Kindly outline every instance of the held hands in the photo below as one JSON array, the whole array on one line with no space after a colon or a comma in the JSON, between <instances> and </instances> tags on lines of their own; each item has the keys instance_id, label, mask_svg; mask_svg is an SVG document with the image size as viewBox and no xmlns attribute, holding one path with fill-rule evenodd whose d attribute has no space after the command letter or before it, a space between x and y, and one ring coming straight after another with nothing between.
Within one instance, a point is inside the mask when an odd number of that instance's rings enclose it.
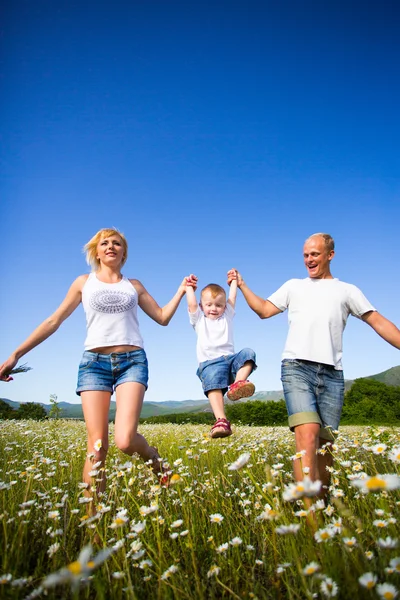
<instances>
[{"instance_id":1,"label":"held hands","mask_svg":"<svg viewBox=\"0 0 400 600\"><path fill-rule=\"evenodd\" d=\"M185 285L186 287L190 287L194 290L192 291L196 291L197 287L198 279L194 274L191 274L185 278Z\"/></svg>"},{"instance_id":2,"label":"held hands","mask_svg":"<svg viewBox=\"0 0 400 600\"><path fill-rule=\"evenodd\" d=\"M227 281L228 285L231 285L232 281L236 280L237 281L237 285L240 289L244 282L244 281L240 273L235 269L230 269L227 274Z\"/></svg>"},{"instance_id":3,"label":"held hands","mask_svg":"<svg viewBox=\"0 0 400 600\"><path fill-rule=\"evenodd\" d=\"M197 284L198 278L194 274L190 274L184 278L179 287L179 293L183 294L184 295L189 287L193 289L195 291L197 288Z\"/></svg>"}]
</instances>

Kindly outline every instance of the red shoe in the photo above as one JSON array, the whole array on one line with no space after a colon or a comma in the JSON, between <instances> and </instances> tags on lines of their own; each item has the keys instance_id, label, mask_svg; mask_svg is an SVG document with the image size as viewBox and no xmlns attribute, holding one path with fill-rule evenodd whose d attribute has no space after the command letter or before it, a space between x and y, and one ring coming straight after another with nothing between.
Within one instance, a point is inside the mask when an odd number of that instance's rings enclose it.
<instances>
[{"instance_id":1,"label":"red shoe","mask_svg":"<svg viewBox=\"0 0 400 600\"><path fill-rule=\"evenodd\" d=\"M232 384L229 388L227 394L228 400L235 401L240 399L249 397L253 395L255 391L255 387L253 383L247 380L241 380Z\"/></svg>"},{"instance_id":2,"label":"red shoe","mask_svg":"<svg viewBox=\"0 0 400 600\"><path fill-rule=\"evenodd\" d=\"M230 436L232 433L230 422L224 418L219 418L214 424L211 429L210 433L210 437L215 439L216 438L221 438ZM219 429L221 431L216 431Z\"/></svg>"}]
</instances>

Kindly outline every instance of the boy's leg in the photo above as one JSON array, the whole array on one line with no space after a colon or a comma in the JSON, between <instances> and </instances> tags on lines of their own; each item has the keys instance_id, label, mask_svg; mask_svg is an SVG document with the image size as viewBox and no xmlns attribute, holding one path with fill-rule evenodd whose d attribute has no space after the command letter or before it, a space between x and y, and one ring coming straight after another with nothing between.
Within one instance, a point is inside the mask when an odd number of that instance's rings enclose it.
<instances>
[{"instance_id":1,"label":"boy's leg","mask_svg":"<svg viewBox=\"0 0 400 600\"><path fill-rule=\"evenodd\" d=\"M237 371L235 378L235 382L240 381L247 380L247 379L252 372L254 368L254 362L251 360L247 361L246 361L244 365Z\"/></svg>"},{"instance_id":2,"label":"boy's leg","mask_svg":"<svg viewBox=\"0 0 400 600\"><path fill-rule=\"evenodd\" d=\"M224 408L224 401L223 394L221 389L216 389L214 390L210 390L207 394L213 412L216 419L226 419L226 416Z\"/></svg>"},{"instance_id":3,"label":"boy's leg","mask_svg":"<svg viewBox=\"0 0 400 600\"><path fill-rule=\"evenodd\" d=\"M202 383L203 390L209 401L215 417L216 421L211 430L211 438L226 437L232 434L230 424L226 417L224 406L224 394L228 387L229 383L229 363L224 356L220 358L200 364L197 373Z\"/></svg>"},{"instance_id":4,"label":"boy's leg","mask_svg":"<svg viewBox=\"0 0 400 600\"><path fill-rule=\"evenodd\" d=\"M227 437L232 435L232 431L230 423L226 417L224 405L224 397L223 390L210 390L207 394L213 412L216 420L214 424L211 428L210 434L212 438Z\"/></svg>"},{"instance_id":5,"label":"boy's leg","mask_svg":"<svg viewBox=\"0 0 400 600\"><path fill-rule=\"evenodd\" d=\"M231 368L231 382L227 395L228 398L233 401L252 396L254 394L255 388L254 384L246 380L254 369L256 369L256 356L253 350L249 348L245 348L232 357Z\"/></svg>"},{"instance_id":6,"label":"boy's leg","mask_svg":"<svg viewBox=\"0 0 400 600\"><path fill-rule=\"evenodd\" d=\"M207 393L209 401L215 417L217 422L212 426L210 434L212 438L227 437L231 435L232 431L230 426L230 422L227 420L224 408L223 390L215 389L216 390L211 390Z\"/></svg>"}]
</instances>

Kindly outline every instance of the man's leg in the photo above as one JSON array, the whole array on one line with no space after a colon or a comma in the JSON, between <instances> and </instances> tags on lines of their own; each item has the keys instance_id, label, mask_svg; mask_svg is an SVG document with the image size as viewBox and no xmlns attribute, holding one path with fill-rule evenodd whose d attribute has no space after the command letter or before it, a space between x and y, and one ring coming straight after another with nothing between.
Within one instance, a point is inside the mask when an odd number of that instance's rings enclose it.
<instances>
[{"instance_id":1,"label":"man's leg","mask_svg":"<svg viewBox=\"0 0 400 600\"><path fill-rule=\"evenodd\" d=\"M309 476L311 480L315 480L319 479L319 471L318 466L317 451L319 447L319 437L320 425L317 423L307 423L305 424L297 425L295 428L295 433L296 453L303 453L302 457L294 460L294 473L296 481L301 481L305 475Z\"/></svg>"}]
</instances>

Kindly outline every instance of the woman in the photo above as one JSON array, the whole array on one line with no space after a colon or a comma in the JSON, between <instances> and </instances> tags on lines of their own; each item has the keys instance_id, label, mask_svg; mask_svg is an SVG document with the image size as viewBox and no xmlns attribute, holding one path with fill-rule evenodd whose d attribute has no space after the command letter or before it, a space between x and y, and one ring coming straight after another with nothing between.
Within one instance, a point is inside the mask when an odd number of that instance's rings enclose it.
<instances>
[{"instance_id":1,"label":"woman","mask_svg":"<svg viewBox=\"0 0 400 600\"><path fill-rule=\"evenodd\" d=\"M144 396L148 382L148 366L137 317L137 304L151 318L161 325L168 325L186 291L186 285L195 285L197 279L193 276L184 279L173 297L162 309L138 280L125 278L120 271L128 257L128 246L124 235L114 228L107 228L99 231L84 247L88 264L92 266L92 273L79 276L72 284L64 300L54 313L40 325L11 355L0 368L0 380L11 381L10 373L20 358L53 334L82 302L86 314L87 334L84 353L79 367L77 393L81 398L88 438L87 445L88 452L83 471L83 479L90 490L91 478L90 473L95 462L104 466L108 448L108 422L110 399L114 389L116 394L115 443L120 450L129 455L137 453L146 461L150 461L153 471L163 479L163 469L157 449L149 445L144 437L137 432L138 423ZM105 487L105 476L103 468L98 477L97 493L103 492Z\"/></svg>"}]
</instances>

